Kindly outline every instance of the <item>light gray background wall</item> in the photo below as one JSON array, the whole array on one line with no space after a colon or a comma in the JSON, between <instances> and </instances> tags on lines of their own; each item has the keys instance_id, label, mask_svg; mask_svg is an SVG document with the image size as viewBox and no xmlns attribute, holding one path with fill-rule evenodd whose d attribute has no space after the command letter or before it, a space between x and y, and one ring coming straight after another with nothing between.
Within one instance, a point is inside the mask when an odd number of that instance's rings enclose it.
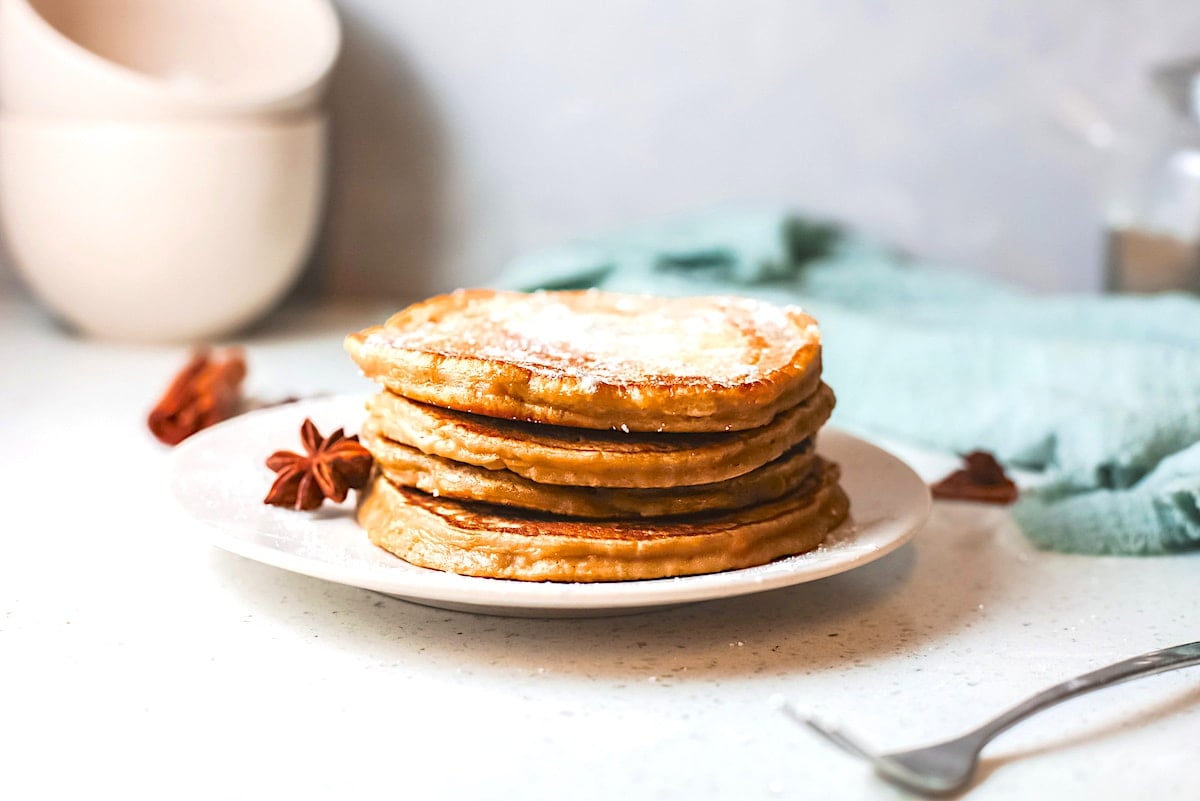
<instances>
[{"instance_id":1,"label":"light gray background wall","mask_svg":"<svg viewBox=\"0 0 1200 801\"><path fill-rule=\"evenodd\" d=\"M839 217L955 268L1002 275L1038 289L1091 288L1100 285L1105 159L1085 144L1078 125L1089 105L1117 116L1145 94L1146 66L1164 58L1200 53L1200 9L1194 0L979 0L961 3L882 0L609 0L597 3L539 0L340 0L347 46L331 98L336 134L330 216L308 288L331 292L420 294L484 280L515 252L649 218L724 204L778 203Z\"/></svg>"}]
</instances>

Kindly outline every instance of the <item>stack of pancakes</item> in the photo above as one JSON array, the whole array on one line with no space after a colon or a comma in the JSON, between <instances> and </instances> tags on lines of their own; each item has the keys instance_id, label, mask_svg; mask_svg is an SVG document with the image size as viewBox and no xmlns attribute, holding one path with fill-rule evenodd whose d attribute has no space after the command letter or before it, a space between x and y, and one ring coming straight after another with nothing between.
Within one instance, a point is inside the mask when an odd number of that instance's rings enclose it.
<instances>
[{"instance_id":1,"label":"stack of pancakes","mask_svg":"<svg viewBox=\"0 0 1200 801\"><path fill-rule=\"evenodd\" d=\"M346 349L365 374L383 387L370 401L360 439L376 458L377 472L360 498L358 518L375 544L414 564L468 575L540 581L611 581L706 573L756 565L815 548L848 514L848 500L838 484L839 468L816 455L813 438L834 407L833 393L821 380L820 337L816 322L798 309L731 297L669 299L595 291L518 293L464 289L410 306L380 325L346 337Z\"/></svg>"}]
</instances>

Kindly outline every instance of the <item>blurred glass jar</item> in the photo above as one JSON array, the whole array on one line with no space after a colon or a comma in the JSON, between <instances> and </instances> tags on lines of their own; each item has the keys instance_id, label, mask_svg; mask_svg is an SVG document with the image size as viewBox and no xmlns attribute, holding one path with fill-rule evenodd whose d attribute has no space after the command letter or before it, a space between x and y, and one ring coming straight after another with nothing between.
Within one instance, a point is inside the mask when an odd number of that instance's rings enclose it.
<instances>
[{"instance_id":1,"label":"blurred glass jar","mask_svg":"<svg viewBox=\"0 0 1200 801\"><path fill-rule=\"evenodd\" d=\"M1160 94L1154 106L1139 116L1137 128L1130 132L1130 145L1121 155L1120 175L1108 208L1107 285L1113 291L1152 292L1175 290L1200 291L1200 59L1164 65L1153 74L1153 84Z\"/></svg>"}]
</instances>

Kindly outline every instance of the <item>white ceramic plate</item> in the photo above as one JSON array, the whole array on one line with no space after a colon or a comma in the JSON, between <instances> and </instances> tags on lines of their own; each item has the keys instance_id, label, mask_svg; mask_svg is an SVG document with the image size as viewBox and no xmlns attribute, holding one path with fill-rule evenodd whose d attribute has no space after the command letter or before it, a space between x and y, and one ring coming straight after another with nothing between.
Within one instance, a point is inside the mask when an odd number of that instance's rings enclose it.
<instances>
[{"instance_id":1,"label":"white ceramic plate","mask_svg":"<svg viewBox=\"0 0 1200 801\"><path fill-rule=\"evenodd\" d=\"M262 504L274 476L263 464L265 457L279 448L300 451L299 426L310 416L324 435L339 427L355 433L363 417L364 398L356 396L305 401L243 415L194 435L176 448L173 457L173 487L177 499L186 511L208 525L201 527L214 545L253 560L314 577L373 590L426 605L480 613L545 617L615 614L759 592L819 579L862 566L897 549L914 535L929 513L930 497L926 485L906 464L876 446L830 427L820 434L819 452L843 466L843 485L850 497L852 517L817 550L757 567L707 575L613 583L537 583L460 576L413 566L372 545L353 519L351 502L304 514Z\"/></svg>"}]
</instances>

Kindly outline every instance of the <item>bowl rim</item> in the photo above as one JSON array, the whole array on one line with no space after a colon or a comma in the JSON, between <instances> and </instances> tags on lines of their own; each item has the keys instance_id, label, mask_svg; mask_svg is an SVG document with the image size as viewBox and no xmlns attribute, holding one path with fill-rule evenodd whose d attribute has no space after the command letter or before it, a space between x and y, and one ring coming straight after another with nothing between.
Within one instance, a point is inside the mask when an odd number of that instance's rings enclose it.
<instances>
[{"instance_id":1,"label":"bowl rim","mask_svg":"<svg viewBox=\"0 0 1200 801\"><path fill-rule=\"evenodd\" d=\"M12 0L11 4L15 13L24 16L24 21L77 66L90 70L97 70L131 90L151 94L158 94L177 103L190 103L208 110L223 108L248 110L257 107L271 107L280 101L303 93L327 80L340 54L343 44L343 33L338 15L330 0L291 0L298 5L304 3L310 11L320 17L319 28L325 32L321 48L316 48L312 66L277 87L255 87L244 91L208 88L203 85L181 85L109 59L75 41L44 18L30 0Z\"/></svg>"}]
</instances>

